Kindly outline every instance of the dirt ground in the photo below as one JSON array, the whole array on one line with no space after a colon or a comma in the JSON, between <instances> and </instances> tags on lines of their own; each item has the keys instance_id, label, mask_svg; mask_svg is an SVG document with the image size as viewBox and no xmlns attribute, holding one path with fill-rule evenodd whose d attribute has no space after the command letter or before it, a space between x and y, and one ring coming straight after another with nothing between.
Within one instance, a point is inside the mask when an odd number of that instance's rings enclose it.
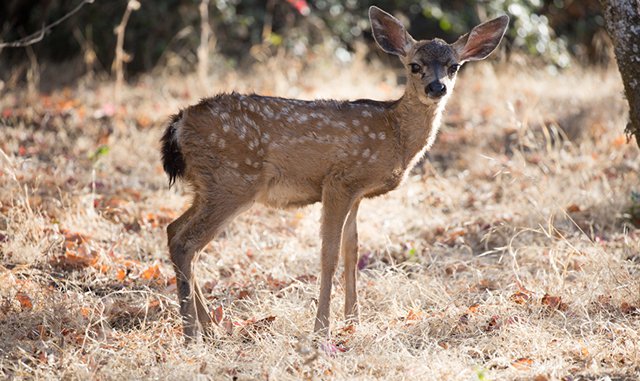
<instances>
[{"instance_id":1,"label":"dirt ground","mask_svg":"<svg viewBox=\"0 0 640 381\"><path fill-rule=\"evenodd\" d=\"M217 340L183 347L173 271L167 255L165 226L189 205L189 192L180 184L170 190L159 159L159 139L170 114L208 94L233 90L299 98L390 99L403 94L394 72L376 63L334 67L319 63L305 66L268 62L248 74L226 70L212 75L206 86L196 78L162 74L144 76L120 94L120 103L114 103L113 84L86 80L46 95L24 89L5 89L0 102L0 377L12 379L256 379L289 380L310 379L553 380L640 379L640 150L623 135L627 112L619 76L615 70L575 68L558 73L516 65L480 63L464 68L446 112L443 127L433 149L397 191L362 203L359 216L360 240L359 280L361 323L355 327L342 321L343 292L341 270L336 278L332 307L332 341L319 346L311 338L319 281L319 204L296 210L276 210L256 206L236 219L201 255L196 270L217 325Z\"/></svg>"}]
</instances>

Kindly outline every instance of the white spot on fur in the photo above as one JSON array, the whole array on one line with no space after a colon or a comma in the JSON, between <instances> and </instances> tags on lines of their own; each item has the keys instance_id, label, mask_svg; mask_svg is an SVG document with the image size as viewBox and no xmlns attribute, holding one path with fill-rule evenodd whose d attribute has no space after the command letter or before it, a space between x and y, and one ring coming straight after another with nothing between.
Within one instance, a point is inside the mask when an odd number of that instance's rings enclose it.
<instances>
[{"instance_id":1,"label":"white spot on fur","mask_svg":"<svg viewBox=\"0 0 640 381\"><path fill-rule=\"evenodd\" d=\"M274 113L272 109L268 106L265 105L263 108L263 116L264 116L269 119L273 119L274 117Z\"/></svg>"},{"instance_id":2,"label":"white spot on fur","mask_svg":"<svg viewBox=\"0 0 640 381\"><path fill-rule=\"evenodd\" d=\"M270 137L269 133L264 133L261 138L261 142L264 144L268 143L270 141Z\"/></svg>"},{"instance_id":3,"label":"white spot on fur","mask_svg":"<svg viewBox=\"0 0 640 381\"><path fill-rule=\"evenodd\" d=\"M264 156L264 151L262 148L258 150L257 154L260 156Z\"/></svg>"},{"instance_id":4,"label":"white spot on fur","mask_svg":"<svg viewBox=\"0 0 640 381\"><path fill-rule=\"evenodd\" d=\"M222 149L224 149L226 145L226 143L224 139L220 139L218 142L218 147Z\"/></svg>"},{"instance_id":5,"label":"white spot on fur","mask_svg":"<svg viewBox=\"0 0 640 381\"><path fill-rule=\"evenodd\" d=\"M378 139L380 140L384 140L386 139L386 135L385 132L382 132L378 133Z\"/></svg>"},{"instance_id":6,"label":"white spot on fur","mask_svg":"<svg viewBox=\"0 0 640 381\"><path fill-rule=\"evenodd\" d=\"M244 176L243 174L243 179L247 182L252 182L256 180L258 176L256 175L251 175L245 174Z\"/></svg>"},{"instance_id":7,"label":"white spot on fur","mask_svg":"<svg viewBox=\"0 0 640 381\"><path fill-rule=\"evenodd\" d=\"M370 132L368 136L372 139L375 140L377 135L376 134L375 132Z\"/></svg>"},{"instance_id":8,"label":"white spot on fur","mask_svg":"<svg viewBox=\"0 0 640 381\"><path fill-rule=\"evenodd\" d=\"M254 162L253 165L253 167L257 169L258 167L259 169L261 165L260 162Z\"/></svg>"},{"instance_id":9,"label":"white spot on fur","mask_svg":"<svg viewBox=\"0 0 640 381\"><path fill-rule=\"evenodd\" d=\"M360 125L360 121L358 119L354 119L353 121L352 119L352 124L357 127L358 126Z\"/></svg>"},{"instance_id":10,"label":"white spot on fur","mask_svg":"<svg viewBox=\"0 0 640 381\"><path fill-rule=\"evenodd\" d=\"M363 129L364 132L367 133L368 133L370 129L369 128L368 126L364 126Z\"/></svg>"},{"instance_id":11,"label":"white spot on fur","mask_svg":"<svg viewBox=\"0 0 640 381\"><path fill-rule=\"evenodd\" d=\"M238 136L240 140L244 140L245 139L247 130L246 126L242 125L240 125L239 128L239 132Z\"/></svg>"},{"instance_id":12,"label":"white spot on fur","mask_svg":"<svg viewBox=\"0 0 640 381\"><path fill-rule=\"evenodd\" d=\"M367 110L363 110L361 114L363 115L361 116L367 117L371 117L372 115L372 113L371 112Z\"/></svg>"},{"instance_id":13,"label":"white spot on fur","mask_svg":"<svg viewBox=\"0 0 640 381\"><path fill-rule=\"evenodd\" d=\"M376 161L378 158L378 153L376 152L372 154L370 158L370 161Z\"/></svg>"},{"instance_id":14,"label":"white spot on fur","mask_svg":"<svg viewBox=\"0 0 640 381\"><path fill-rule=\"evenodd\" d=\"M250 158L246 158L245 160L245 164L249 166L253 165L252 164L252 160L251 162Z\"/></svg>"},{"instance_id":15,"label":"white spot on fur","mask_svg":"<svg viewBox=\"0 0 640 381\"><path fill-rule=\"evenodd\" d=\"M362 155L364 158L368 158L370 155L370 150L371 149L367 148L363 151Z\"/></svg>"},{"instance_id":16,"label":"white spot on fur","mask_svg":"<svg viewBox=\"0 0 640 381\"><path fill-rule=\"evenodd\" d=\"M230 129L230 126L229 125L225 123L222 127L223 127L223 131L224 133L228 133Z\"/></svg>"}]
</instances>

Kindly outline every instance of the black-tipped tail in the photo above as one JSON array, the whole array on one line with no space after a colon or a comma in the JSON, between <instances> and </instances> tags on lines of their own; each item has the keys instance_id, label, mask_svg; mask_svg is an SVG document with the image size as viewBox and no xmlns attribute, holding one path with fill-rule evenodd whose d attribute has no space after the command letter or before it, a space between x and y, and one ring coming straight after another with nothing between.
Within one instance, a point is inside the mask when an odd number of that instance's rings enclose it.
<instances>
[{"instance_id":1,"label":"black-tipped tail","mask_svg":"<svg viewBox=\"0 0 640 381\"><path fill-rule=\"evenodd\" d=\"M171 122L167 128L161 140L162 144L162 155L163 167L169 178L169 186L171 187L175 183L176 179L184 176L186 165L184 158L177 141L176 136L176 125L182 117L182 110L179 113L171 117Z\"/></svg>"}]
</instances>

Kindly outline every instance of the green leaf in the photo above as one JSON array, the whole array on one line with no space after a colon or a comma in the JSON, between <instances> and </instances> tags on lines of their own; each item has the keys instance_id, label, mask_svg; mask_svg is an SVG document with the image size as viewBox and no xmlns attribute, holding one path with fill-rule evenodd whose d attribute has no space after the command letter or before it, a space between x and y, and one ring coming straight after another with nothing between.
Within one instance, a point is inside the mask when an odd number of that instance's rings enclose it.
<instances>
[{"instance_id":1,"label":"green leaf","mask_svg":"<svg viewBox=\"0 0 640 381\"><path fill-rule=\"evenodd\" d=\"M107 145L103 145L99 147L93 152L93 153L89 155L89 159L94 162L98 160L101 157L105 156L109 153L110 149Z\"/></svg>"}]
</instances>

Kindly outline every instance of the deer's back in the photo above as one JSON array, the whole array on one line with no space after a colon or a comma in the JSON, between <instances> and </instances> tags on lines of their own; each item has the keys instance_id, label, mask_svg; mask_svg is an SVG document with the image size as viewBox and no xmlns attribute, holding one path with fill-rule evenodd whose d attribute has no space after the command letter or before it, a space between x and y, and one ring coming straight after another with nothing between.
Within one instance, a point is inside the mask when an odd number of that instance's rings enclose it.
<instances>
[{"instance_id":1,"label":"deer's back","mask_svg":"<svg viewBox=\"0 0 640 381\"><path fill-rule=\"evenodd\" d=\"M227 191L237 194L253 194L256 201L276 207L298 206L320 201L323 187L335 183L363 196L381 194L396 187L402 175L398 173L398 156L394 141L394 133L383 103L362 101L352 102L320 101L306 101L251 95L241 95L233 93L206 99L184 111L178 134L178 140L187 163L186 178L199 193L223 186Z\"/></svg>"}]
</instances>

